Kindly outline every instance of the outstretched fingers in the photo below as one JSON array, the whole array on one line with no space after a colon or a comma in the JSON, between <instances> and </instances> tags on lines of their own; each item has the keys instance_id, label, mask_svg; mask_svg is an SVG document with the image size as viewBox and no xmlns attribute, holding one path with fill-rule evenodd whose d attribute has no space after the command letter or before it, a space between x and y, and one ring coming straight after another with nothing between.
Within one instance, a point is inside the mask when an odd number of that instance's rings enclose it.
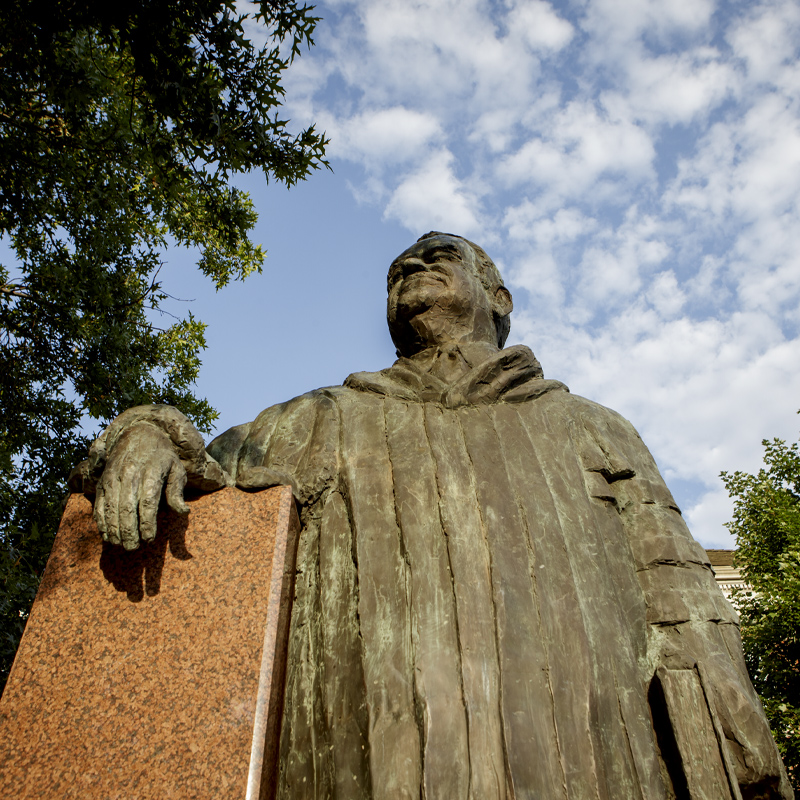
<instances>
[{"instance_id":1,"label":"outstretched fingers","mask_svg":"<svg viewBox=\"0 0 800 800\"><path fill-rule=\"evenodd\" d=\"M93 515L94 520L101 534L104 541L110 541L108 534L105 513L105 493L102 481L97 486L94 504Z\"/></svg>"},{"instance_id":2,"label":"outstretched fingers","mask_svg":"<svg viewBox=\"0 0 800 800\"><path fill-rule=\"evenodd\" d=\"M107 469L102 478L103 503L104 511L103 515L105 527L105 534L108 540L111 544L118 545L122 544L119 533L119 521L118 517L119 493L120 488L119 477L115 471Z\"/></svg>"},{"instance_id":3,"label":"outstretched fingers","mask_svg":"<svg viewBox=\"0 0 800 800\"><path fill-rule=\"evenodd\" d=\"M139 530L142 541L154 541L157 530L157 514L163 487L172 466L170 462L158 465L155 469L149 469L141 483L138 499L139 523Z\"/></svg>"},{"instance_id":4,"label":"outstretched fingers","mask_svg":"<svg viewBox=\"0 0 800 800\"><path fill-rule=\"evenodd\" d=\"M186 471L180 461L176 458L172 464L166 486L165 494L168 505L176 512L182 514L188 514L189 508L185 503L183 497L183 492L187 482L187 476Z\"/></svg>"},{"instance_id":5,"label":"outstretched fingers","mask_svg":"<svg viewBox=\"0 0 800 800\"><path fill-rule=\"evenodd\" d=\"M120 477L118 495L118 533L123 547L127 550L134 550L138 548L140 543L139 532L139 525L138 500L140 481L140 475L137 465L127 465L122 471Z\"/></svg>"}]
</instances>

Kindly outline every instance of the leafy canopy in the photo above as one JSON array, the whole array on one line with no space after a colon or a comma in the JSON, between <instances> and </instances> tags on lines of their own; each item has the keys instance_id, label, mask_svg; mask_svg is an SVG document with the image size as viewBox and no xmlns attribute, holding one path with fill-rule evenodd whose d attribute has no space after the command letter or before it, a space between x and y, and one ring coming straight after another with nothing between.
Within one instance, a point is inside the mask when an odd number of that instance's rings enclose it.
<instances>
[{"instance_id":1,"label":"leafy canopy","mask_svg":"<svg viewBox=\"0 0 800 800\"><path fill-rule=\"evenodd\" d=\"M761 699L795 791L800 790L800 451L798 443L787 445L783 440L764 441L764 467L755 475L739 472L721 474L729 494L734 498L734 516L728 527L737 537L736 561L749 588L735 592L733 601L740 615L742 637L746 662L755 687Z\"/></svg>"},{"instance_id":2,"label":"leafy canopy","mask_svg":"<svg viewBox=\"0 0 800 800\"><path fill-rule=\"evenodd\" d=\"M248 195L228 185L232 173L256 168L289 187L323 164L326 139L312 127L293 134L280 116L282 74L304 45L310 45L317 20L310 7L284 0L248 4L249 16L239 15L233 2L214 0L5 0L0 6L0 231L16 260L0 265L0 621L0 681L7 672L54 535L70 468L84 457L88 442L79 425L86 415L105 423L126 407L142 403L175 404L206 432L216 415L207 402L191 393L204 343L204 326L190 314L181 320L167 313L158 277L165 247L171 242L198 249L198 267L219 287L261 269L264 251L247 237L257 218Z\"/></svg>"}]
</instances>

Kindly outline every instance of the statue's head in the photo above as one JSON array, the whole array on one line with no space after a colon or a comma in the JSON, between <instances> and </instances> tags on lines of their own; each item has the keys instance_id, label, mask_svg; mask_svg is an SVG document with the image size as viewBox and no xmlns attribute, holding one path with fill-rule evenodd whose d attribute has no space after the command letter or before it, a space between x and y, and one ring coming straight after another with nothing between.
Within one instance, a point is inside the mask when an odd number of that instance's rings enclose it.
<instances>
[{"instance_id":1,"label":"statue's head","mask_svg":"<svg viewBox=\"0 0 800 800\"><path fill-rule=\"evenodd\" d=\"M502 348L509 333L512 300L495 265L482 248L460 236L435 231L426 234L394 260L389 268L387 314L391 335L399 354L408 356L429 346L447 341L485 341Z\"/></svg>"}]
</instances>

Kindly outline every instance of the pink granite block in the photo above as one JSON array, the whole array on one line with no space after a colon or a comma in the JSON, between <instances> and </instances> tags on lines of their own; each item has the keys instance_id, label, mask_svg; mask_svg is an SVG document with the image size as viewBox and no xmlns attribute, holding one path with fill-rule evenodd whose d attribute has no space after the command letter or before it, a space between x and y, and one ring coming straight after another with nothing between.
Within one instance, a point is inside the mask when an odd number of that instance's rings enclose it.
<instances>
[{"instance_id":1,"label":"pink granite block","mask_svg":"<svg viewBox=\"0 0 800 800\"><path fill-rule=\"evenodd\" d=\"M52 553L0 705L0 796L10 798L101 798L105 800L268 799L273 793L297 532L300 526L289 486L253 493L228 489L191 500L189 517L161 511L157 540L132 554L102 543L91 517L91 505L82 495L71 496Z\"/></svg>"}]
</instances>

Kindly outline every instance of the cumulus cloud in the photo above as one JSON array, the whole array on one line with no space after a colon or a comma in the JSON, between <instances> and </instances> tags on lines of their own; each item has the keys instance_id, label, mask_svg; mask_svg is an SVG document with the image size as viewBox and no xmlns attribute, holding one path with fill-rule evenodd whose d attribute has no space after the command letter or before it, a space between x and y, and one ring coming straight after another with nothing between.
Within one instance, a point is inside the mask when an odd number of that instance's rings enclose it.
<instances>
[{"instance_id":1,"label":"cumulus cloud","mask_svg":"<svg viewBox=\"0 0 800 800\"><path fill-rule=\"evenodd\" d=\"M748 77L752 82L777 83L783 88L797 89L797 67L796 63L798 34L800 30L800 7L794 2L755 3L740 19L734 21L730 27L726 37L738 59L744 62Z\"/></svg>"},{"instance_id":2,"label":"cumulus cloud","mask_svg":"<svg viewBox=\"0 0 800 800\"><path fill-rule=\"evenodd\" d=\"M589 46L595 59L604 63L619 63L621 57L626 58L629 54L640 52L650 40L662 47L676 44L679 40L706 38L716 5L713 0L676 0L667 4L654 0L594 0L586 4L586 12L581 26L590 36Z\"/></svg>"},{"instance_id":3,"label":"cumulus cloud","mask_svg":"<svg viewBox=\"0 0 800 800\"><path fill-rule=\"evenodd\" d=\"M386 206L385 215L398 220L413 231L431 228L453 230L465 235L475 235L483 229L478 218L478 198L454 175L452 154L444 149L435 153L416 171L407 176L396 188Z\"/></svg>"},{"instance_id":4,"label":"cumulus cloud","mask_svg":"<svg viewBox=\"0 0 800 800\"><path fill-rule=\"evenodd\" d=\"M595 219L584 215L582 211L573 207L559 208L553 215L547 215L528 199L518 206L509 209L505 214L504 223L511 239L530 239L540 247L552 247L559 243L570 242L596 229L597 223Z\"/></svg>"},{"instance_id":5,"label":"cumulus cloud","mask_svg":"<svg viewBox=\"0 0 800 800\"><path fill-rule=\"evenodd\" d=\"M512 5L506 24L511 36L519 36L522 41L534 51L559 51L570 41L574 34L574 28L568 21L558 16L549 4L540 0L517 0Z\"/></svg>"},{"instance_id":6,"label":"cumulus cloud","mask_svg":"<svg viewBox=\"0 0 800 800\"><path fill-rule=\"evenodd\" d=\"M601 94L605 107L615 110L618 116L645 123L649 129L658 125L690 124L698 116L706 117L723 102L736 93L739 86L739 79L732 65L723 62L717 50L702 46L689 53L667 54L651 57L642 54L628 64L628 72L616 90L607 90Z\"/></svg>"},{"instance_id":7,"label":"cumulus cloud","mask_svg":"<svg viewBox=\"0 0 800 800\"><path fill-rule=\"evenodd\" d=\"M655 152L650 135L631 121L605 112L593 103L573 101L555 113L544 130L538 131L515 152L500 160L496 169L497 175L509 186L532 184L540 188L552 206L560 206L566 201L580 197L585 198L590 191L606 201L624 185L643 181L653 176L652 164ZM600 180L613 178L602 185Z\"/></svg>"},{"instance_id":8,"label":"cumulus cloud","mask_svg":"<svg viewBox=\"0 0 800 800\"><path fill-rule=\"evenodd\" d=\"M321 116L320 123L326 124L326 131L331 138L330 156L359 161L381 171L402 162L417 161L432 143L441 140L442 134L440 123L430 114L399 106L383 109L367 109L351 117L342 119L334 116Z\"/></svg>"}]
</instances>

